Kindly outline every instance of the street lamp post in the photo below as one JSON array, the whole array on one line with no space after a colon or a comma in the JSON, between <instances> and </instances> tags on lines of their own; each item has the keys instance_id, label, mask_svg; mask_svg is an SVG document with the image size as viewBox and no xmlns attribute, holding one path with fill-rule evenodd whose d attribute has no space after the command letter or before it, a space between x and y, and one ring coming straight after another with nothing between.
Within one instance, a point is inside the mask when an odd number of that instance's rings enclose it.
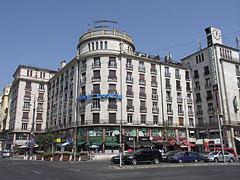
<instances>
[{"instance_id":1,"label":"street lamp post","mask_svg":"<svg viewBox=\"0 0 240 180\"><path fill-rule=\"evenodd\" d=\"M189 143L189 135L188 128L187 113L186 102L187 98L189 98L187 95L184 99L184 111L185 123L186 133L187 143L187 147L188 151L191 151Z\"/></svg>"},{"instance_id":2,"label":"street lamp post","mask_svg":"<svg viewBox=\"0 0 240 180\"><path fill-rule=\"evenodd\" d=\"M30 140L29 155L29 159L31 159L33 154L33 150L34 138L34 130L35 116L35 109L36 111L35 106L35 102L36 104L35 99L34 97L34 101L33 114L32 125L31 129Z\"/></svg>"}]
</instances>

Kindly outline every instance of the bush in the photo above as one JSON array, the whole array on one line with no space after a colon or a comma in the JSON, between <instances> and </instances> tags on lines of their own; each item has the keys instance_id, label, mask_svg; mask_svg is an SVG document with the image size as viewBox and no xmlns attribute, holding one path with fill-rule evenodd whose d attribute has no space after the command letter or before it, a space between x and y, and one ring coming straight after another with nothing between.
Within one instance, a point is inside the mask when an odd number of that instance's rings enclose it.
<instances>
[{"instance_id":1,"label":"bush","mask_svg":"<svg viewBox=\"0 0 240 180\"><path fill-rule=\"evenodd\" d=\"M43 154L46 158L46 156L50 156L53 157L53 153L51 152L44 152Z\"/></svg>"},{"instance_id":2,"label":"bush","mask_svg":"<svg viewBox=\"0 0 240 180\"><path fill-rule=\"evenodd\" d=\"M61 155L63 153L59 151L55 151L54 153L53 151L53 155Z\"/></svg>"},{"instance_id":3,"label":"bush","mask_svg":"<svg viewBox=\"0 0 240 180\"><path fill-rule=\"evenodd\" d=\"M88 154L88 151L82 151L81 150L80 155L83 154Z\"/></svg>"}]
</instances>

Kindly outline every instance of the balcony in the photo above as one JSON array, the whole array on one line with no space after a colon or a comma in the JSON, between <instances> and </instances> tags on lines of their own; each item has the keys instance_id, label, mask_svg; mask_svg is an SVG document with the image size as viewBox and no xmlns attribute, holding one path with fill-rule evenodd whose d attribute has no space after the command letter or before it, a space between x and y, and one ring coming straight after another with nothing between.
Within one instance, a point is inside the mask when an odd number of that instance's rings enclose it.
<instances>
[{"instance_id":1,"label":"balcony","mask_svg":"<svg viewBox=\"0 0 240 180\"><path fill-rule=\"evenodd\" d=\"M184 111L180 110L179 112L178 110L178 115L183 116L184 115Z\"/></svg>"},{"instance_id":2,"label":"balcony","mask_svg":"<svg viewBox=\"0 0 240 180\"><path fill-rule=\"evenodd\" d=\"M31 96L24 96L24 100L31 101Z\"/></svg>"},{"instance_id":3,"label":"balcony","mask_svg":"<svg viewBox=\"0 0 240 180\"><path fill-rule=\"evenodd\" d=\"M85 84L86 82L86 77L82 77L81 82L81 84Z\"/></svg>"},{"instance_id":4,"label":"balcony","mask_svg":"<svg viewBox=\"0 0 240 180\"><path fill-rule=\"evenodd\" d=\"M210 73L211 72L207 71L202 74L205 76L210 75Z\"/></svg>"},{"instance_id":5,"label":"balcony","mask_svg":"<svg viewBox=\"0 0 240 180\"><path fill-rule=\"evenodd\" d=\"M188 115L191 116L193 116L193 111L191 110L192 111L188 111Z\"/></svg>"},{"instance_id":6,"label":"balcony","mask_svg":"<svg viewBox=\"0 0 240 180\"><path fill-rule=\"evenodd\" d=\"M96 104L92 105L91 106L91 111L100 111L101 110L100 105L94 105Z\"/></svg>"},{"instance_id":7,"label":"balcony","mask_svg":"<svg viewBox=\"0 0 240 180\"><path fill-rule=\"evenodd\" d=\"M207 89L211 88L211 83L207 83L209 84L205 84L205 88Z\"/></svg>"},{"instance_id":8,"label":"balcony","mask_svg":"<svg viewBox=\"0 0 240 180\"><path fill-rule=\"evenodd\" d=\"M236 70L236 75L239 76L240 76L240 70Z\"/></svg>"},{"instance_id":9,"label":"balcony","mask_svg":"<svg viewBox=\"0 0 240 180\"><path fill-rule=\"evenodd\" d=\"M94 89L96 90L92 90L91 93L94 94L100 94L101 92L101 90L99 89Z\"/></svg>"},{"instance_id":10,"label":"balcony","mask_svg":"<svg viewBox=\"0 0 240 180\"><path fill-rule=\"evenodd\" d=\"M82 72L86 71L87 67L86 64L84 64L81 66L81 70Z\"/></svg>"},{"instance_id":11,"label":"balcony","mask_svg":"<svg viewBox=\"0 0 240 180\"><path fill-rule=\"evenodd\" d=\"M24 107L23 105L23 111L30 111L30 107Z\"/></svg>"},{"instance_id":12,"label":"balcony","mask_svg":"<svg viewBox=\"0 0 240 180\"><path fill-rule=\"evenodd\" d=\"M134 95L133 91L126 91L126 96L129 97L134 97Z\"/></svg>"},{"instance_id":13,"label":"balcony","mask_svg":"<svg viewBox=\"0 0 240 180\"><path fill-rule=\"evenodd\" d=\"M32 89L32 87L30 86L25 86L25 90L31 91Z\"/></svg>"},{"instance_id":14,"label":"balcony","mask_svg":"<svg viewBox=\"0 0 240 180\"><path fill-rule=\"evenodd\" d=\"M133 70L133 65L131 64L126 64L126 70Z\"/></svg>"},{"instance_id":15,"label":"balcony","mask_svg":"<svg viewBox=\"0 0 240 180\"><path fill-rule=\"evenodd\" d=\"M96 63L92 63L92 69L97 68L101 68L101 63L99 62L94 62Z\"/></svg>"},{"instance_id":16,"label":"balcony","mask_svg":"<svg viewBox=\"0 0 240 180\"><path fill-rule=\"evenodd\" d=\"M108 76L108 81L111 82L117 82L117 76Z\"/></svg>"},{"instance_id":17,"label":"balcony","mask_svg":"<svg viewBox=\"0 0 240 180\"><path fill-rule=\"evenodd\" d=\"M139 79L139 85L146 85L146 80Z\"/></svg>"},{"instance_id":18,"label":"balcony","mask_svg":"<svg viewBox=\"0 0 240 180\"><path fill-rule=\"evenodd\" d=\"M44 102L44 98L42 97L38 97L38 102Z\"/></svg>"},{"instance_id":19,"label":"balcony","mask_svg":"<svg viewBox=\"0 0 240 180\"><path fill-rule=\"evenodd\" d=\"M197 103L202 102L201 98L199 98L197 99L196 100Z\"/></svg>"},{"instance_id":20,"label":"balcony","mask_svg":"<svg viewBox=\"0 0 240 180\"><path fill-rule=\"evenodd\" d=\"M165 77L171 77L171 73L169 72L165 72Z\"/></svg>"},{"instance_id":21,"label":"balcony","mask_svg":"<svg viewBox=\"0 0 240 180\"><path fill-rule=\"evenodd\" d=\"M130 105L127 105L126 108L128 112L133 112L134 110L134 106Z\"/></svg>"},{"instance_id":22,"label":"balcony","mask_svg":"<svg viewBox=\"0 0 240 180\"><path fill-rule=\"evenodd\" d=\"M166 96L166 101L168 102L172 102L172 97L170 96Z\"/></svg>"},{"instance_id":23,"label":"balcony","mask_svg":"<svg viewBox=\"0 0 240 180\"><path fill-rule=\"evenodd\" d=\"M92 76L92 82L100 82L101 80L101 76Z\"/></svg>"},{"instance_id":24,"label":"balcony","mask_svg":"<svg viewBox=\"0 0 240 180\"><path fill-rule=\"evenodd\" d=\"M176 90L179 91L183 90L182 89L182 87L180 86L176 86Z\"/></svg>"},{"instance_id":25,"label":"balcony","mask_svg":"<svg viewBox=\"0 0 240 180\"><path fill-rule=\"evenodd\" d=\"M156 94L152 94L152 100L158 100L158 95Z\"/></svg>"},{"instance_id":26,"label":"balcony","mask_svg":"<svg viewBox=\"0 0 240 180\"><path fill-rule=\"evenodd\" d=\"M181 79L181 75L179 74L175 74L175 78L177 79Z\"/></svg>"},{"instance_id":27,"label":"balcony","mask_svg":"<svg viewBox=\"0 0 240 180\"><path fill-rule=\"evenodd\" d=\"M173 115L173 111L171 110L167 110L167 114L169 115Z\"/></svg>"},{"instance_id":28,"label":"balcony","mask_svg":"<svg viewBox=\"0 0 240 180\"><path fill-rule=\"evenodd\" d=\"M157 74L157 70L156 69L152 69L152 67L150 70L152 74Z\"/></svg>"},{"instance_id":29,"label":"balcony","mask_svg":"<svg viewBox=\"0 0 240 180\"><path fill-rule=\"evenodd\" d=\"M112 110L117 111L117 105L115 104L110 104L112 103L108 104L108 110Z\"/></svg>"},{"instance_id":30,"label":"balcony","mask_svg":"<svg viewBox=\"0 0 240 180\"><path fill-rule=\"evenodd\" d=\"M215 114L215 112L213 108L208 108L208 113L211 114Z\"/></svg>"},{"instance_id":31,"label":"balcony","mask_svg":"<svg viewBox=\"0 0 240 180\"><path fill-rule=\"evenodd\" d=\"M159 108L155 107L152 108L152 113L159 113Z\"/></svg>"},{"instance_id":32,"label":"balcony","mask_svg":"<svg viewBox=\"0 0 240 180\"><path fill-rule=\"evenodd\" d=\"M108 94L118 94L117 90L108 90Z\"/></svg>"},{"instance_id":33,"label":"balcony","mask_svg":"<svg viewBox=\"0 0 240 180\"><path fill-rule=\"evenodd\" d=\"M140 106L140 112L147 112L147 107Z\"/></svg>"},{"instance_id":34,"label":"balcony","mask_svg":"<svg viewBox=\"0 0 240 180\"><path fill-rule=\"evenodd\" d=\"M138 71L141 72L145 72L145 67L143 66L138 66Z\"/></svg>"},{"instance_id":35,"label":"balcony","mask_svg":"<svg viewBox=\"0 0 240 180\"><path fill-rule=\"evenodd\" d=\"M39 112L43 112L43 107L37 107L37 111Z\"/></svg>"},{"instance_id":36,"label":"balcony","mask_svg":"<svg viewBox=\"0 0 240 180\"><path fill-rule=\"evenodd\" d=\"M191 92L193 90L189 87L187 87L186 90L187 92Z\"/></svg>"},{"instance_id":37,"label":"balcony","mask_svg":"<svg viewBox=\"0 0 240 180\"><path fill-rule=\"evenodd\" d=\"M179 98L181 97L177 98L177 102L180 103L184 102L183 101L183 98Z\"/></svg>"},{"instance_id":38,"label":"balcony","mask_svg":"<svg viewBox=\"0 0 240 180\"><path fill-rule=\"evenodd\" d=\"M158 83L155 81L151 81L151 86L156 87L158 86Z\"/></svg>"},{"instance_id":39,"label":"balcony","mask_svg":"<svg viewBox=\"0 0 240 180\"><path fill-rule=\"evenodd\" d=\"M187 102L188 104L192 104L193 102L193 100L189 98L187 98Z\"/></svg>"},{"instance_id":40,"label":"balcony","mask_svg":"<svg viewBox=\"0 0 240 180\"><path fill-rule=\"evenodd\" d=\"M139 94L139 98L144 98L145 100L146 96L146 93L140 92Z\"/></svg>"},{"instance_id":41,"label":"balcony","mask_svg":"<svg viewBox=\"0 0 240 180\"><path fill-rule=\"evenodd\" d=\"M214 98L212 97L214 96L210 95L206 97L207 102L208 100L212 100Z\"/></svg>"},{"instance_id":42,"label":"balcony","mask_svg":"<svg viewBox=\"0 0 240 180\"><path fill-rule=\"evenodd\" d=\"M202 115L203 114L203 110L197 110L196 114L198 115Z\"/></svg>"},{"instance_id":43,"label":"balcony","mask_svg":"<svg viewBox=\"0 0 240 180\"><path fill-rule=\"evenodd\" d=\"M131 76L127 76L126 79L126 83L130 83L133 84L133 78Z\"/></svg>"},{"instance_id":44,"label":"balcony","mask_svg":"<svg viewBox=\"0 0 240 180\"><path fill-rule=\"evenodd\" d=\"M110 68L117 68L117 64L116 61L109 61L108 66Z\"/></svg>"},{"instance_id":45,"label":"balcony","mask_svg":"<svg viewBox=\"0 0 240 180\"><path fill-rule=\"evenodd\" d=\"M198 87L194 87L195 92L196 91L200 91L201 87L200 89L200 86L196 86Z\"/></svg>"},{"instance_id":46,"label":"balcony","mask_svg":"<svg viewBox=\"0 0 240 180\"><path fill-rule=\"evenodd\" d=\"M189 81L190 80L190 76L185 76L185 80Z\"/></svg>"},{"instance_id":47,"label":"balcony","mask_svg":"<svg viewBox=\"0 0 240 180\"><path fill-rule=\"evenodd\" d=\"M171 85L170 84L166 84L166 89L171 89Z\"/></svg>"},{"instance_id":48,"label":"balcony","mask_svg":"<svg viewBox=\"0 0 240 180\"><path fill-rule=\"evenodd\" d=\"M194 79L198 79L199 77L199 75L197 73L195 76L194 74Z\"/></svg>"}]
</instances>

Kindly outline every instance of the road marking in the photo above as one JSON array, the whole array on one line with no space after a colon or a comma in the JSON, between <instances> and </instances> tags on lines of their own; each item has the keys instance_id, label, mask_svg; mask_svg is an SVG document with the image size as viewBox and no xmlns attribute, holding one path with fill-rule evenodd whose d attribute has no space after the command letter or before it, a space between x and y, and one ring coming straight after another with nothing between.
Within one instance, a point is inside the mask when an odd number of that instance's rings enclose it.
<instances>
[{"instance_id":1,"label":"road marking","mask_svg":"<svg viewBox=\"0 0 240 180\"><path fill-rule=\"evenodd\" d=\"M68 169L75 172L79 172L81 170L79 169Z\"/></svg>"},{"instance_id":2,"label":"road marking","mask_svg":"<svg viewBox=\"0 0 240 180\"><path fill-rule=\"evenodd\" d=\"M41 173L37 171L32 171L37 174L41 174Z\"/></svg>"}]
</instances>

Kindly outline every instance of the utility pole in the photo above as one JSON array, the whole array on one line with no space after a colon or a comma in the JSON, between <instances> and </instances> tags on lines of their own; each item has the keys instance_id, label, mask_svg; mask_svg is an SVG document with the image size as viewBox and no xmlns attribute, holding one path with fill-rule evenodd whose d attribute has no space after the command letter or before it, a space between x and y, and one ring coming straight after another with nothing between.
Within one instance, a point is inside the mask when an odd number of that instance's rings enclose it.
<instances>
[{"instance_id":1,"label":"utility pole","mask_svg":"<svg viewBox=\"0 0 240 180\"><path fill-rule=\"evenodd\" d=\"M120 137L119 135L120 141L120 145L119 149L120 155L120 168L122 168L122 99L121 101L121 112L120 127ZM121 75L120 80L120 85L121 83L120 89L121 95L122 93L122 62L121 55L123 51L123 44L122 39L120 43L119 42L120 52L120 60L119 58L120 62L120 71Z\"/></svg>"},{"instance_id":2,"label":"utility pole","mask_svg":"<svg viewBox=\"0 0 240 180\"><path fill-rule=\"evenodd\" d=\"M36 101L34 97L34 101L33 114L32 125L30 137L30 145L29 149L30 147L29 152L29 159L31 159L33 154L33 150L34 138L34 130L35 116L35 112L36 108L35 110L35 102L36 104L35 100Z\"/></svg>"}]
</instances>

